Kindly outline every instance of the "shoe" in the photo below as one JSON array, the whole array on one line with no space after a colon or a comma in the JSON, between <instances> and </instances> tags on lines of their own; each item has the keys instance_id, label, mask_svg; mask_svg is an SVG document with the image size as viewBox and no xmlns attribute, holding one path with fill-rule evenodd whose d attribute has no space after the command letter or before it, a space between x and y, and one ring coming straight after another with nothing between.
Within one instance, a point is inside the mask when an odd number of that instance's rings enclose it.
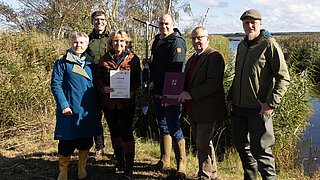
<instances>
[{"instance_id":1,"label":"shoe","mask_svg":"<svg viewBox=\"0 0 320 180\"><path fill-rule=\"evenodd\" d=\"M102 157L104 153L103 149L101 149L97 151L96 150L95 157L94 156L95 160L97 160L101 158L102 158Z\"/></svg>"}]
</instances>

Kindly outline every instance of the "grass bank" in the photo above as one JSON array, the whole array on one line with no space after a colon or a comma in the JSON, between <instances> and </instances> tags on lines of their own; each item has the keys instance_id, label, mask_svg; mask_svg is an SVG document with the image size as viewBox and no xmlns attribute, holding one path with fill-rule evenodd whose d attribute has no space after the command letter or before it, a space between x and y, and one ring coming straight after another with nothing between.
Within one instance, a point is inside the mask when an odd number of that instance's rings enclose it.
<instances>
[{"instance_id":1,"label":"grass bank","mask_svg":"<svg viewBox=\"0 0 320 180\"><path fill-rule=\"evenodd\" d=\"M0 159L0 179L51 179L56 177L58 172L57 142L53 140L53 133L55 125L55 103L50 90L51 71L54 61L64 54L69 45L69 40L54 41L51 37L34 31L28 32L7 32L0 35ZM309 90L310 81L307 71L296 71L295 56L292 55L290 61L290 73L292 80L288 92L275 113L275 130L277 142L274 148L279 179L307 179L312 176L304 176L299 163L299 158L296 153L297 148L297 141L301 136L308 124L307 118L310 114L310 109L307 98ZM142 116L140 106L138 106L134 126L137 135L136 152L135 179L164 179L172 177L173 171L153 172L146 170L147 165L155 162L159 156L159 147L157 139L156 121L151 107L147 116ZM241 165L237 153L233 150L230 123L230 118L217 124L215 140L218 159L219 177L223 179L242 179ZM107 155L99 161L89 160L88 169L92 179L103 179L107 177L116 177L110 168L113 164L111 144L105 121L104 121ZM193 179L196 175L198 165L190 132L190 126L185 122L181 122L188 142L188 168L187 175ZM229 40L220 36L211 36L211 46L221 52L226 60L230 58ZM225 90L228 91L234 72L234 62L230 61L227 65L225 75ZM75 177L77 160L74 156L70 168L70 176ZM193 52L190 38L186 34L189 58ZM174 162L174 157L172 152L172 162ZM172 163L172 168L176 167Z\"/></svg>"}]
</instances>

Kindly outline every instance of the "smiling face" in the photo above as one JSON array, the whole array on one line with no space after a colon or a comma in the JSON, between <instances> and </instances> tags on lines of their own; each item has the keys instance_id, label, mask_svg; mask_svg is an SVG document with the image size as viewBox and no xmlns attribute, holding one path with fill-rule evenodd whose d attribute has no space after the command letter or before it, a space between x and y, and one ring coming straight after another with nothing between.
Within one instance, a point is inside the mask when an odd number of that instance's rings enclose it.
<instances>
[{"instance_id":1,"label":"smiling face","mask_svg":"<svg viewBox=\"0 0 320 180\"><path fill-rule=\"evenodd\" d=\"M98 15L93 18L91 23L94 27L95 32L98 34L102 34L104 32L106 25L106 19L104 15Z\"/></svg>"},{"instance_id":2,"label":"smiling face","mask_svg":"<svg viewBox=\"0 0 320 180\"><path fill-rule=\"evenodd\" d=\"M175 24L173 21L172 17L169 15L166 14L164 15L160 18L159 24L159 28L160 34L163 39L165 38L174 32L174 28Z\"/></svg>"},{"instance_id":3,"label":"smiling face","mask_svg":"<svg viewBox=\"0 0 320 180\"><path fill-rule=\"evenodd\" d=\"M112 41L112 47L114 51L115 55L121 55L126 49L127 44L126 39L124 36L125 35L119 34L115 34L115 35Z\"/></svg>"},{"instance_id":4,"label":"smiling face","mask_svg":"<svg viewBox=\"0 0 320 180\"><path fill-rule=\"evenodd\" d=\"M207 30L203 28L196 28L192 33L191 35L192 41L193 46L197 53L199 53L206 49L208 47L209 41L210 38L209 38Z\"/></svg>"},{"instance_id":5,"label":"smiling face","mask_svg":"<svg viewBox=\"0 0 320 180\"><path fill-rule=\"evenodd\" d=\"M248 40L252 40L259 36L261 27L262 25L262 21L260 20L254 19L250 17L246 17L248 18L243 19L242 24L243 24L243 28L248 38Z\"/></svg>"},{"instance_id":6,"label":"smiling face","mask_svg":"<svg viewBox=\"0 0 320 180\"><path fill-rule=\"evenodd\" d=\"M77 36L72 43L72 50L79 58L82 54L83 53L84 53L88 46L88 42L86 37L82 36Z\"/></svg>"}]
</instances>

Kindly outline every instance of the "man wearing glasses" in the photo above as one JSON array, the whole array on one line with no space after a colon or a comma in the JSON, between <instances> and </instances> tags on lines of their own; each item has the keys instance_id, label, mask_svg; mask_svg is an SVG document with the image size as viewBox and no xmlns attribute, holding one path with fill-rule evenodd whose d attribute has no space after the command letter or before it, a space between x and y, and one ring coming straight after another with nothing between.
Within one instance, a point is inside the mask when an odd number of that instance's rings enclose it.
<instances>
[{"instance_id":1,"label":"man wearing glasses","mask_svg":"<svg viewBox=\"0 0 320 180\"><path fill-rule=\"evenodd\" d=\"M94 27L93 30L89 36L89 45L87 51L90 56L94 59L94 63L97 64L102 56L106 53L107 44L107 40L109 35L109 33L106 29L106 14L102 11L96 11L92 14L91 19L91 23ZM103 134L102 134L98 136L94 136L94 140L96 145L95 147L96 149L96 153L95 158L96 160L102 157L103 153L104 143L104 139Z\"/></svg>"},{"instance_id":2,"label":"man wearing glasses","mask_svg":"<svg viewBox=\"0 0 320 180\"><path fill-rule=\"evenodd\" d=\"M217 168L214 148L212 141L214 133L214 129L216 121L222 121L226 114L225 95L223 85L223 81L225 65L225 62L222 55L216 50L209 46L209 38L208 31L203 27L197 27L191 32L192 43L196 53L188 59L185 70L185 79L184 90L179 97L179 101L184 103L185 111L189 118L192 129L192 133L195 140L198 154L199 169L198 174L198 179L209 180L213 180L217 179Z\"/></svg>"}]
</instances>

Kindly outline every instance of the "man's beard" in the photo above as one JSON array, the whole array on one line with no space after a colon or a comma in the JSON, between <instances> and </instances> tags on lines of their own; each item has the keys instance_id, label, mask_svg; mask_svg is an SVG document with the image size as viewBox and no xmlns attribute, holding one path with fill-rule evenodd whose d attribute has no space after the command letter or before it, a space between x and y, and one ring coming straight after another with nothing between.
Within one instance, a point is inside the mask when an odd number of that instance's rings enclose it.
<instances>
[{"instance_id":1,"label":"man's beard","mask_svg":"<svg viewBox=\"0 0 320 180\"><path fill-rule=\"evenodd\" d=\"M258 35L257 36L255 32L254 32L247 34L247 36L248 40L252 40L255 39Z\"/></svg>"}]
</instances>

